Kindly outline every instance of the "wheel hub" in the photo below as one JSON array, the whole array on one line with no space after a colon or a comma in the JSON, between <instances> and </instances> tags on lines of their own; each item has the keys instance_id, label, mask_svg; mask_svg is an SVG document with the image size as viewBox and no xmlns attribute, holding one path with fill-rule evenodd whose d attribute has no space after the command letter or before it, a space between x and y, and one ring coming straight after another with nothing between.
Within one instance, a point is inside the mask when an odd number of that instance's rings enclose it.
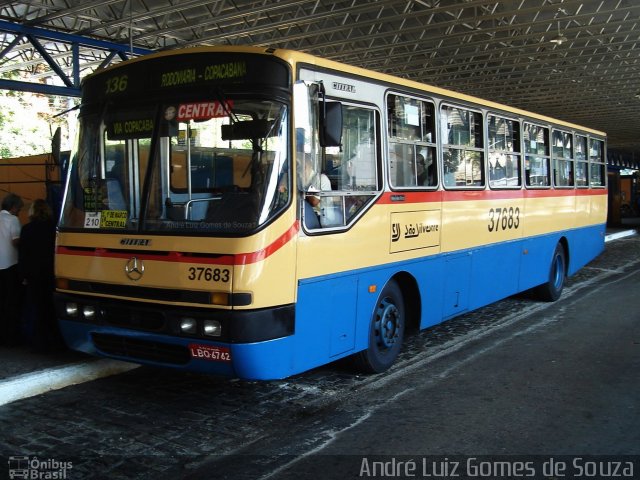
<instances>
[{"instance_id":1,"label":"wheel hub","mask_svg":"<svg viewBox=\"0 0 640 480\"><path fill-rule=\"evenodd\" d=\"M396 342L399 336L400 324L400 314L396 306L385 298L380 304L377 311L376 334L379 345L384 348L391 348Z\"/></svg>"}]
</instances>

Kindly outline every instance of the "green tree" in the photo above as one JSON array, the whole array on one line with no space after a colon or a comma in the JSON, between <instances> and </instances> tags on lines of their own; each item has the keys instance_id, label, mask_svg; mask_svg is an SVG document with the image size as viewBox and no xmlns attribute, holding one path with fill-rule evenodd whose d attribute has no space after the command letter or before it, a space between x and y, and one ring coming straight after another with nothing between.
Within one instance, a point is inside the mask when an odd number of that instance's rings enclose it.
<instances>
[{"instance_id":1,"label":"green tree","mask_svg":"<svg viewBox=\"0 0 640 480\"><path fill-rule=\"evenodd\" d=\"M8 158L47 153L51 151L51 139L53 132L58 125L67 122L65 118L53 118L56 113L66 109L66 99L27 92L4 90L0 89L0 158ZM20 79L16 73L6 73L1 76L6 79Z\"/></svg>"}]
</instances>

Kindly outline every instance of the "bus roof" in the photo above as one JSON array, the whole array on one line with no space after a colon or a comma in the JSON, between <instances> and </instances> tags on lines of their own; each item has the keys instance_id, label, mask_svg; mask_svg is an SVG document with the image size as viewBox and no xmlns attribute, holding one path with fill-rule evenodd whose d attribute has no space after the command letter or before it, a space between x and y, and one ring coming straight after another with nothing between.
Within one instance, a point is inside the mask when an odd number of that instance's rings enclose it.
<instances>
[{"instance_id":1,"label":"bus roof","mask_svg":"<svg viewBox=\"0 0 640 480\"><path fill-rule=\"evenodd\" d=\"M375 80L382 83L399 86L478 105L491 109L495 109L547 123L551 123L568 128L582 130L599 136L606 137L606 133L588 127L517 108L450 90L411 80L357 67L293 50L248 46L204 46L164 51L138 57L93 73L92 76L133 63L160 57L194 53L219 52L227 52L250 53L276 56L293 66L302 63L353 75Z\"/></svg>"}]
</instances>

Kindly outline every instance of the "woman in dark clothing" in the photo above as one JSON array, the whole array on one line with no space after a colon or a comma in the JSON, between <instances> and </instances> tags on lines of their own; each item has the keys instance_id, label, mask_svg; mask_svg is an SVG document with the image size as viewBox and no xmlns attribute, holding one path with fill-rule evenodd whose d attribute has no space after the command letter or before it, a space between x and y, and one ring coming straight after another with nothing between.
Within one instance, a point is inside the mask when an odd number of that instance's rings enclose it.
<instances>
[{"instance_id":1,"label":"woman in dark clothing","mask_svg":"<svg viewBox=\"0 0 640 480\"><path fill-rule=\"evenodd\" d=\"M36 350L43 351L59 349L63 344L57 326L54 311L53 294L55 283L54 272L55 224L52 218L52 213L50 208L44 200L37 198L30 207L30 222L23 226L21 233L18 251L18 261L19 271L25 287L25 298L23 318L28 339Z\"/></svg>"}]
</instances>

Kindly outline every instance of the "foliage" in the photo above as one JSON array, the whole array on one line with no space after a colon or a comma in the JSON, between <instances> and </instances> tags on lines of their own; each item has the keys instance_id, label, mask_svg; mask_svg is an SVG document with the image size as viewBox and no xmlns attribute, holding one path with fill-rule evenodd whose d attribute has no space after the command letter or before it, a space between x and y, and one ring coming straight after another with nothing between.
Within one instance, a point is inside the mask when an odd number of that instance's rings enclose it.
<instances>
[{"instance_id":1,"label":"foliage","mask_svg":"<svg viewBox=\"0 0 640 480\"><path fill-rule=\"evenodd\" d=\"M60 97L53 97L27 92L4 90L0 89L0 158L8 158L47 153L51 151L51 138L56 127L67 122L64 117L52 118L59 112L67 109L68 100ZM6 74L2 77L7 78Z\"/></svg>"}]
</instances>

